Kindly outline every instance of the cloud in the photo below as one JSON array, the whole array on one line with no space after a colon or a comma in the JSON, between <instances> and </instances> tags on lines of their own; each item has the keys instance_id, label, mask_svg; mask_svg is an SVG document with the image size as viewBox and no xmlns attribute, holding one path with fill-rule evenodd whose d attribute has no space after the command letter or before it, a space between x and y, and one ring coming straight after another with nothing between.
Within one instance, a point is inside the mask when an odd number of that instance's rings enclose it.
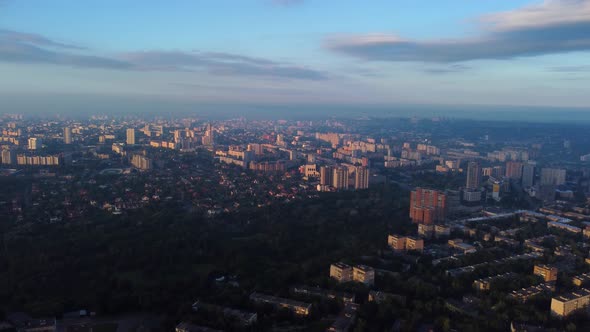
<instances>
[{"instance_id":1,"label":"cloud","mask_svg":"<svg viewBox=\"0 0 590 332\"><path fill-rule=\"evenodd\" d=\"M6 43L23 44L29 44L41 46L45 46L58 48L69 49L84 49L83 47L75 45L58 42L49 39L38 34L26 33L0 29L0 42ZM0 0L0 5L2 2Z\"/></svg>"},{"instance_id":2,"label":"cloud","mask_svg":"<svg viewBox=\"0 0 590 332\"><path fill-rule=\"evenodd\" d=\"M69 52L66 50L81 50L81 47L55 42L37 35L0 31L0 61L10 62L33 63L40 63L60 65L67 65L77 67L102 68L113 69L129 69L134 66L129 63L115 59L97 56L74 53Z\"/></svg>"},{"instance_id":3,"label":"cloud","mask_svg":"<svg viewBox=\"0 0 590 332\"><path fill-rule=\"evenodd\" d=\"M568 0L562 1L550 0L537 5L533 5L510 11L486 15L478 19L482 28L479 36L472 38L446 39L434 41L405 39L391 34L380 34L334 37L326 39L324 46L328 49L343 54L371 61L410 61L447 63L486 59L503 59L559 53L590 50L590 0Z\"/></svg>"},{"instance_id":4,"label":"cloud","mask_svg":"<svg viewBox=\"0 0 590 332\"><path fill-rule=\"evenodd\" d=\"M312 80L319 80L326 79L327 75L322 72L304 67L257 58L225 53L168 51L149 51L145 52L136 52L123 54L122 57L128 61L145 70L151 70L158 69L186 71L203 70L212 74L234 76L260 76Z\"/></svg>"},{"instance_id":5,"label":"cloud","mask_svg":"<svg viewBox=\"0 0 590 332\"><path fill-rule=\"evenodd\" d=\"M6 30L0 30L0 61L28 63L40 63L78 67L126 70L161 71L203 71L213 74L231 76L254 76L289 79L314 80L326 79L327 75L322 72L302 66L278 62L266 59L236 54L215 52L154 51L132 52L110 56L100 56L92 54L86 48L76 45L58 42L36 34L24 33Z\"/></svg>"},{"instance_id":6,"label":"cloud","mask_svg":"<svg viewBox=\"0 0 590 332\"><path fill-rule=\"evenodd\" d=\"M450 65L443 66L428 68L424 69L423 71L430 74L447 74L458 73L466 71L470 69L471 69L471 67L459 64L452 64Z\"/></svg>"},{"instance_id":7,"label":"cloud","mask_svg":"<svg viewBox=\"0 0 590 332\"><path fill-rule=\"evenodd\" d=\"M569 66L561 66L553 67L549 68L549 71L555 72L568 73L586 73L590 72L590 65L573 65Z\"/></svg>"}]
</instances>

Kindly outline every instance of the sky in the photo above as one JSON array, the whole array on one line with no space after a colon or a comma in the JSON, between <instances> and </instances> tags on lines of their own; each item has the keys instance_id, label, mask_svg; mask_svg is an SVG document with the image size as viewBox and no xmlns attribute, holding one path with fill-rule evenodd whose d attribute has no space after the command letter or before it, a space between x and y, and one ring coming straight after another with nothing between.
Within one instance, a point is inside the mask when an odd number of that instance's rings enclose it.
<instances>
[{"instance_id":1,"label":"sky","mask_svg":"<svg viewBox=\"0 0 590 332\"><path fill-rule=\"evenodd\" d=\"M58 0L46 1L24 0L0 0L0 96L15 103L0 103L0 112L19 104L39 108L55 106L55 100L83 100L85 95L95 103L103 102L113 108L125 108L115 102L126 98L147 103L155 100L188 103L219 103L271 105L395 105L404 104L548 106L590 108L590 0L485 0L370 0L169 0L165 1L125 0Z\"/></svg>"}]
</instances>

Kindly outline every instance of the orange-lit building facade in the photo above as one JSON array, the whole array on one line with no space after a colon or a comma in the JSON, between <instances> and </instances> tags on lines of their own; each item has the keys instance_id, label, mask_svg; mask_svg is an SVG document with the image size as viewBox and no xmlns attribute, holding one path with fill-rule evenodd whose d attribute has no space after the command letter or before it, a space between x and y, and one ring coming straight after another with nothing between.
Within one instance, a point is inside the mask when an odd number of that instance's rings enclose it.
<instances>
[{"instance_id":1,"label":"orange-lit building facade","mask_svg":"<svg viewBox=\"0 0 590 332\"><path fill-rule=\"evenodd\" d=\"M435 190L420 188L418 188L411 192L410 211L410 217L414 223L432 224L444 221L446 213L446 197L444 193Z\"/></svg>"}]
</instances>

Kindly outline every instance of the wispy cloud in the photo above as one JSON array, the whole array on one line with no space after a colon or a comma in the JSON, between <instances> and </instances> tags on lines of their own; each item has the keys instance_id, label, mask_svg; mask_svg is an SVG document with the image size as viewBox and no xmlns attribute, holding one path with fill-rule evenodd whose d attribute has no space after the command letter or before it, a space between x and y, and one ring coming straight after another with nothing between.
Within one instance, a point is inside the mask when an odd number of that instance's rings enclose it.
<instances>
[{"instance_id":1,"label":"wispy cloud","mask_svg":"<svg viewBox=\"0 0 590 332\"><path fill-rule=\"evenodd\" d=\"M277 62L265 59L225 53L213 53L170 51L148 51L122 54L122 58L145 70L178 70L182 71L203 70L213 74L235 76L261 76L300 79L313 80L319 80L326 79L327 75L322 72L301 66L297 66L290 64Z\"/></svg>"},{"instance_id":2,"label":"wispy cloud","mask_svg":"<svg viewBox=\"0 0 590 332\"><path fill-rule=\"evenodd\" d=\"M460 64L450 64L452 65L448 65L433 67L427 68L423 70L425 72L431 74L448 74L464 72L472 68L468 66Z\"/></svg>"},{"instance_id":3,"label":"wispy cloud","mask_svg":"<svg viewBox=\"0 0 590 332\"><path fill-rule=\"evenodd\" d=\"M24 33L6 30L0 30L0 61L28 63L40 63L81 67L126 70L161 71L203 71L213 74L231 76L253 76L289 79L314 80L320 80L328 78L326 73L303 66L274 61L267 59L236 54L215 52L154 51L132 52L107 56L94 55L87 49L77 45L55 41L37 34Z\"/></svg>"},{"instance_id":4,"label":"wispy cloud","mask_svg":"<svg viewBox=\"0 0 590 332\"><path fill-rule=\"evenodd\" d=\"M371 61L458 62L485 59L501 59L578 51L590 51L590 0L567 0L561 1L549 0L539 4L533 5L510 11L486 15L478 19L482 27L480 35L473 38L448 39L435 41L406 39L392 34L381 34L333 37L325 40L325 47L333 51Z\"/></svg>"},{"instance_id":5,"label":"wispy cloud","mask_svg":"<svg viewBox=\"0 0 590 332\"><path fill-rule=\"evenodd\" d=\"M38 34L18 32L16 31L0 29L0 43L7 44L26 44L59 48L68 49L85 49L83 47L76 45L59 42L52 40ZM0 4L2 4L2 0L0 0Z\"/></svg>"},{"instance_id":6,"label":"wispy cloud","mask_svg":"<svg viewBox=\"0 0 590 332\"><path fill-rule=\"evenodd\" d=\"M80 51L85 49L79 46L57 42L36 34L23 33L5 30L0 30L0 61L11 62L34 63L40 63L60 65L67 65L77 67L102 68L115 69L130 69L134 66L129 63L115 59L85 54L71 51Z\"/></svg>"},{"instance_id":7,"label":"wispy cloud","mask_svg":"<svg viewBox=\"0 0 590 332\"><path fill-rule=\"evenodd\" d=\"M570 66L558 66L549 68L549 71L555 72L568 73L586 73L590 72L590 65L572 65Z\"/></svg>"}]
</instances>

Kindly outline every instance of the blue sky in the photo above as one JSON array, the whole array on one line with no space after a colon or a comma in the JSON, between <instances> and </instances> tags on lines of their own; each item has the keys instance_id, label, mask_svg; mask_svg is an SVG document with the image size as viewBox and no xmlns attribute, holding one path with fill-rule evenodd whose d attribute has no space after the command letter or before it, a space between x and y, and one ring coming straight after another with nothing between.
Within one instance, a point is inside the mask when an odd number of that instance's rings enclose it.
<instances>
[{"instance_id":1,"label":"blue sky","mask_svg":"<svg viewBox=\"0 0 590 332\"><path fill-rule=\"evenodd\" d=\"M439 0L424 1L282 0L141 1L133 0L69 1L0 0L0 93L41 98L48 95L130 96L137 99L153 97L184 101L277 104L466 104L589 107L590 101L590 0L507 1Z\"/></svg>"}]
</instances>

